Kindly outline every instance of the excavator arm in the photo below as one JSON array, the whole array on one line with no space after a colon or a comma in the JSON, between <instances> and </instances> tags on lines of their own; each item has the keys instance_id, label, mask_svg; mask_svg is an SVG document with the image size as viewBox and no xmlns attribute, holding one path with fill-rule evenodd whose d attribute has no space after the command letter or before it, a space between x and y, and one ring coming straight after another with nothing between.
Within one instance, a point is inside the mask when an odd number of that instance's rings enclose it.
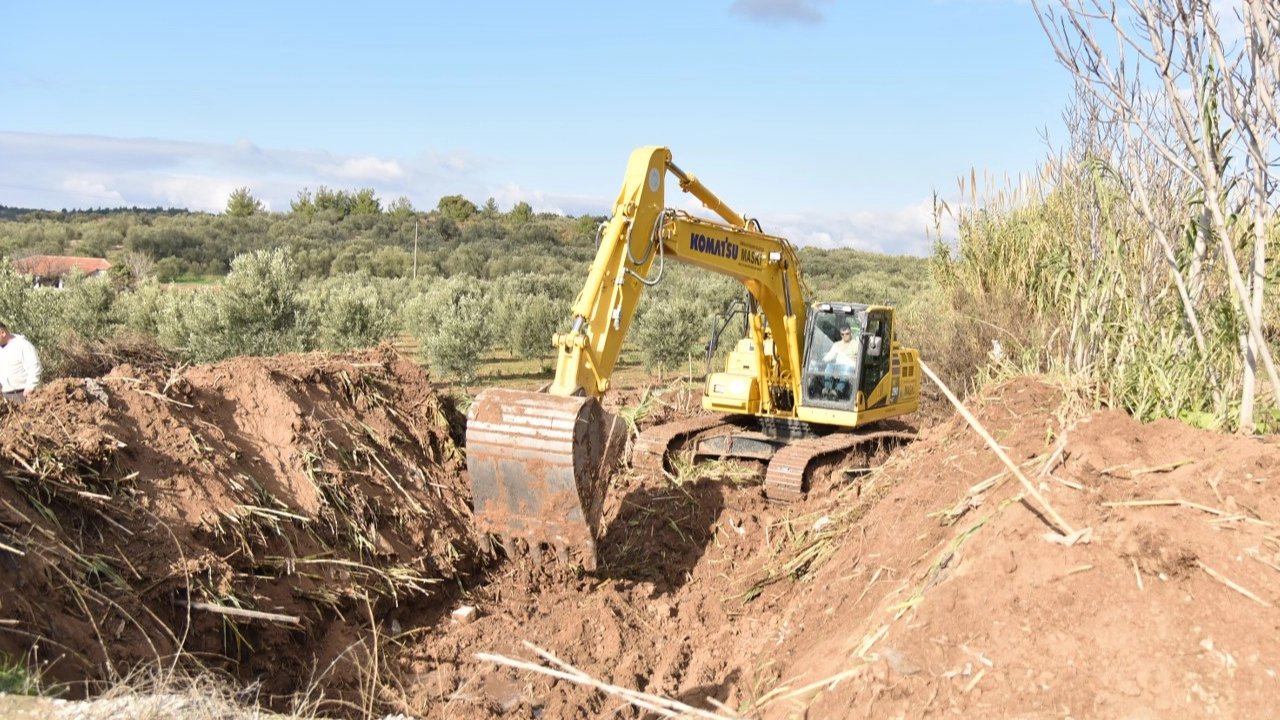
<instances>
[{"instance_id":1,"label":"excavator arm","mask_svg":"<svg viewBox=\"0 0 1280 720\"><path fill-rule=\"evenodd\" d=\"M806 309L795 249L785 239L760 233L757 224L734 211L694 177L674 165L667 147L641 147L632 153L623 185L586 282L574 304L572 329L553 338L559 351L556 377L551 394L600 396L608 389L610 377L645 287L655 281L667 260L679 261L739 280L756 300L764 319L755 316L750 327L757 346L763 354L765 325L776 330L772 335L779 362L760 364L770 368L771 382L796 383L801 349L795 341L804 322ZM677 179L680 189L691 194L726 221L719 224L664 207L667 174Z\"/></svg>"},{"instance_id":2,"label":"excavator arm","mask_svg":"<svg viewBox=\"0 0 1280 720\"><path fill-rule=\"evenodd\" d=\"M553 337L558 351L555 380L546 394L493 388L480 393L470 410L467 433L468 463L477 528L501 536L509 549L516 538L524 539L535 553L546 544L563 557L576 553L586 569L596 567L595 539L610 472L627 442L622 422L603 410L598 399L606 392L644 289L658 281L668 260L683 262L739 280L755 299L759 311L750 315L749 330L754 341L760 385L779 392L762 393L760 411L772 414L791 409L776 407L780 398L794 398L799 391L803 329L807 312L795 249L784 239L760 233L758 224L733 210L695 178L673 164L670 149L648 145L632 152L623 184L581 292L573 304L571 330ZM723 220L721 224L665 207L666 185L670 177ZM772 352L765 353L766 340L772 340Z\"/></svg>"}]
</instances>

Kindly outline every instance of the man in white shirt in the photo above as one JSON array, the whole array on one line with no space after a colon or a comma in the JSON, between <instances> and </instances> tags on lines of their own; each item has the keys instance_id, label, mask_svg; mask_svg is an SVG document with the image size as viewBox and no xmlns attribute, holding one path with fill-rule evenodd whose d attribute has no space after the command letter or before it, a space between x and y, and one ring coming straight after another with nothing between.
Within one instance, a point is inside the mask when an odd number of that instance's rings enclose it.
<instances>
[{"instance_id":1,"label":"man in white shirt","mask_svg":"<svg viewBox=\"0 0 1280 720\"><path fill-rule=\"evenodd\" d=\"M860 341L851 327L843 327L840 331L841 338L834 343L822 359L826 364L823 396L829 399L850 400L851 380L857 369L860 350Z\"/></svg>"},{"instance_id":2,"label":"man in white shirt","mask_svg":"<svg viewBox=\"0 0 1280 720\"><path fill-rule=\"evenodd\" d=\"M4 323L0 323L0 388L6 401L13 404L21 404L40 382L42 367L35 348L24 336L12 333Z\"/></svg>"},{"instance_id":3,"label":"man in white shirt","mask_svg":"<svg viewBox=\"0 0 1280 720\"><path fill-rule=\"evenodd\" d=\"M824 362L847 366L856 366L859 348L857 340L853 339L850 327L845 327L840 330L841 339L835 342L829 350L823 357Z\"/></svg>"}]
</instances>

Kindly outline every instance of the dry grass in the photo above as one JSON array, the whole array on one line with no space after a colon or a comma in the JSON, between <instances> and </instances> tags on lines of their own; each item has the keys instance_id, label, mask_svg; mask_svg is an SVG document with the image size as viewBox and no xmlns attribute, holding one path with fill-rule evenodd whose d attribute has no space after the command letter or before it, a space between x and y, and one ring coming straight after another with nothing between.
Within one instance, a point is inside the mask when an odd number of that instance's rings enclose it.
<instances>
[{"instance_id":1,"label":"dry grass","mask_svg":"<svg viewBox=\"0 0 1280 720\"><path fill-rule=\"evenodd\" d=\"M127 364L136 368L172 367L176 361L176 353L162 346L153 338L132 330L121 330L111 337L103 340L87 340L73 334L65 338L59 346L60 354L56 368L51 368L57 376L70 377L102 377L118 365Z\"/></svg>"}]
</instances>

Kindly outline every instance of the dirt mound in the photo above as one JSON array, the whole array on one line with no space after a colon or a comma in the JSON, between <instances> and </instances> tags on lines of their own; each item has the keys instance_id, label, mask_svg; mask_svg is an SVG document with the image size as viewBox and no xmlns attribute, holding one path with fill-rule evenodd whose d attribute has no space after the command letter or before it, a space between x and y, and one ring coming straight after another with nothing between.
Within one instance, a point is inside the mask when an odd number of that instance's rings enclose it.
<instances>
[{"instance_id":1,"label":"dirt mound","mask_svg":"<svg viewBox=\"0 0 1280 720\"><path fill-rule=\"evenodd\" d=\"M859 483L817 489L807 501L790 507L768 506L755 485L708 478L676 487L664 478L625 476L613 491L622 498L607 520L599 575L557 580L513 561L462 600L480 608L475 624L438 626L407 654L405 711L432 717L600 717L616 711L626 702L576 684L476 661L478 651L547 664L522 642L528 641L598 680L707 708L725 707L766 717L1077 716L1267 716L1276 696L1280 581L1274 485L1280 478L1280 449L1276 442L1219 436L1170 422L1142 426L1120 412L1102 411L1080 419L1079 404L1051 384L1025 378L994 389L974 405L980 419L1062 515L1079 528L1091 527L1091 541L1065 547L1042 538L1052 528L1020 498L1021 486L958 416L924 433L924 437Z\"/></svg>"},{"instance_id":2,"label":"dirt mound","mask_svg":"<svg viewBox=\"0 0 1280 720\"><path fill-rule=\"evenodd\" d=\"M526 641L594 679L729 715L730 710L761 717L1084 716L1268 716L1280 683L1280 556L1279 441L1220 436L1171 422L1142 425L1115 410L1086 413L1070 395L1039 379L1025 378L991 389L973 403L973 411L1058 513L1088 538L1067 546L1044 539L1052 527L978 436L957 416L928 429L873 473L835 471L800 504L767 505L748 468L725 466L673 479L631 472L615 477L603 526L599 572L534 565L522 556L496 561L471 534L465 480L457 446L463 422L417 369L392 356L375 354L231 361L170 374L120 368L100 381L55 383L0 423L0 511L1 651L37 657L65 677L102 677L107 659L117 667L186 649L284 693L309 682L364 688L361 707L435 718L637 716L618 696L477 658L484 653L549 665ZM640 425L693 412L693 390L633 394ZM474 620L454 621L451 609L474 607Z\"/></svg>"},{"instance_id":3,"label":"dirt mound","mask_svg":"<svg viewBox=\"0 0 1280 720\"><path fill-rule=\"evenodd\" d=\"M958 418L903 453L877 482L883 494L800 596L778 607L795 622L771 651L781 662L776 677L790 688L812 685L790 708L807 707L810 717L963 715L1032 717L1269 716L1275 705L1279 664L1280 542L1274 522L1280 519L1280 442L1209 434L1169 420L1143 426L1119 411L1098 411L1064 429L1061 414L1066 398L1042 382L1020 379L982 397L976 413L1061 515L1077 528L1091 528L1091 541L1063 547L1042 537L1050 528L1033 505L1022 502L1022 487Z\"/></svg>"},{"instance_id":4,"label":"dirt mound","mask_svg":"<svg viewBox=\"0 0 1280 720\"><path fill-rule=\"evenodd\" d=\"M360 642L371 623L439 594L439 584L472 571L483 557L470 528L468 501L455 431L463 424L456 410L438 395L421 369L386 350L356 354L247 358L171 371L121 366L100 379L54 381L0 421L0 603L0 652L38 664L46 680L111 679L140 664L185 653L242 677L261 677L268 692L292 692L315 680L346 682L354 662L330 664Z\"/></svg>"}]
</instances>

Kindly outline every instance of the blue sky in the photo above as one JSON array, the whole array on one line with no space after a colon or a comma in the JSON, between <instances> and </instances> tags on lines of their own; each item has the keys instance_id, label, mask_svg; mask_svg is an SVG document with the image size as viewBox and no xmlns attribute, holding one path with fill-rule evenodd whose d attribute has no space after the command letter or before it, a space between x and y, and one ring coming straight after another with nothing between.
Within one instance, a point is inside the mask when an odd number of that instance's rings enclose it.
<instances>
[{"instance_id":1,"label":"blue sky","mask_svg":"<svg viewBox=\"0 0 1280 720\"><path fill-rule=\"evenodd\" d=\"M649 2L367 2L71 3L9 3L0 30L0 204L50 209L134 205L221 211L231 190L246 185L273 210L284 210L302 187L373 188L386 203L404 194L420 209L432 209L442 195L461 194L480 204L492 196L504 210L524 200L540 211L604 214L613 203L632 147L667 144L682 168L697 175L730 205L800 244L855 247L894 253L926 253L929 200L935 190L948 199L971 168L1000 177L1032 172L1047 152L1041 133L1061 142L1060 115L1072 91L1028 3L1015 0L912 0L866 3L837 0L653 0ZM692 208L688 198L674 197L669 205Z\"/></svg>"}]
</instances>

